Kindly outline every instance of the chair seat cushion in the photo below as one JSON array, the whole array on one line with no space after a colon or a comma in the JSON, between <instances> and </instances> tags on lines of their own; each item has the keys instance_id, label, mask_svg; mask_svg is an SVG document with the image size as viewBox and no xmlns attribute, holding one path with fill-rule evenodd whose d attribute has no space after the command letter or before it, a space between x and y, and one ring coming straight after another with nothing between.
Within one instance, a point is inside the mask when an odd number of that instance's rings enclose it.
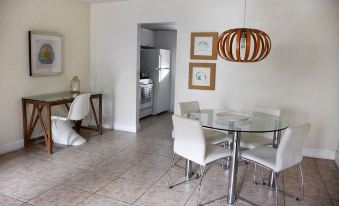
<instances>
[{"instance_id":1,"label":"chair seat cushion","mask_svg":"<svg viewBox=\"0 0 339 206\"><path fill-rule=\"evenodd\" d=\"M210 129L203 129L203 130L207 143L214 144L220 144L225 142L226 141L232 142L232 136L229 135L224 132L214 130ZM174 134L174 130L172 130L172 136L173 140L175 138Z\"/></svg>"},{"instance_id":2,"label":"chair seat cushion","mask_svg":"<svg viewBox=\"0 0 339 206\"><path fill-rule=\"evenodd\" d=\"M232 140L229 136L229 135L224 132L209 129L205 129L203 130L207 143L214 144L220 144L225 142L226 141L232 141Z\"/></svg>"},{"instance_id":3,"label":"chair seat cushion","mask_svg":"<svg viewBox=\"0 0 339 206\"><path fill-rule=\"evenodd\" d=\"M214 161L221 158L225 158L232 155L230 150L222 148L222 147L210 144L206 144L206 152L205 165Z\"/></svg>"},{"instance_id":4,"label":"chair seat cushion","mask_svg":"<svg viewBox=\"0 0 339 206\"><path fill-rule=\"evenodd\" d=\"M268 144L271 144L273 140L267 137L251 133L242 133L240 140L240 147L245 148L252 149L256 147Z\"/></svg>"},{"instance_id":5,"label":"chair seat cushion","mask_svg":"<svg viewBox=\"0 0 339 206\"><path fill-rule=\"evenodd\" d=\"M259 146L253 149L247 150L241 153L241 157L258 163L274 170L275 170L276 166L276 161L277 149L269 146Z\"/></svg>"}]
</instances>

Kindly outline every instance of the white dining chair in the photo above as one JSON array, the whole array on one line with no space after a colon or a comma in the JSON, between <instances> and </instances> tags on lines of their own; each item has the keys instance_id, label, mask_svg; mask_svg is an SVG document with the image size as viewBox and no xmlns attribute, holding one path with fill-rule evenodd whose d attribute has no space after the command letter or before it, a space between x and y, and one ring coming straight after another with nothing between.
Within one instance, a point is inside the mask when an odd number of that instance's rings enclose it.
<instances>
[{"instance_id":1,"label":"white dining chair","mask_svg":"<svg viewBox=\"0 0 339 206\"><path fill-rule=\"evenodd\" d=\"M170 190L174 186L170 186L170 180L171 172L176 154L193 162L200 165L200 181L198 187L198 192L197 205L199 205L199 201L201 185L204 177L207 171L205 169L207 164L211 163L217 160L231 156L231 151L216 145L206 143L206 140L202 126L200 121L186 118L175 115L173 115L172 118L174 129L174 133L175 137L174 142L174 148L173 146L174 153L172 159L170 168L168 172L168 186Z\"/></svg>"},{"instance_id":2,"label":"white dining chair","mask_svg":"<svg viewBox=\"0 0 339 206\"><path fill-rule=\"evenodd\" d=\"M243 133L240 142L240 147L243 148L251 149L261 145L272 144L273 138L273 132L269 132L271 133L256 133L258 134L250 133ZM259 113L271 115L275 117L280 117L281 115L281 110L264 106L255 106L254 110L252 111L255 113Z\"/></svg>"},{"instance_id":3,"label":"white dining chair","mask_svg":"<svg viewBox=\"0 0 339 206\"><path fill-rule=\"evenodd\" d=\"M301 201L304 197L304 183L303 174L302 170L301 163L303 156L303 147L306 136L310 128L310 124L304 124L299 126L287 128L281 139L280 143L277 149L272 147L266 146L259 146L253 149L248 150L241 153L241 158L254 163L261 165L261 166L271 170L274 172L275 185L276 201L276 205L278 205L278 187L277 174L293 166L298 165L300 169L301 183Z\"/></svg>"},{"instance_id":4,"label":"white dining chair","mask_svg":"<svg viewBox=\"0 0 339 206\"><path fill-rule=\"evenodd\" d=\"M205 129L204 127L203 131L207 141L212 144L225 144L229 143L229 139L232 137L228 137L228 134L224 132L219 131L210 129ZM191 101L189 102L183 102L179 103L179 112L180 116L183 116L188 113L194 111L200 111L200 106L198 101Z\"/></svg>"},{"instance_id":5,"label":"white dining chair","mask_svg":"<svg viewBox=\"0 0 339 206\"><path fill-rule=\"evenodd\" d=\"M52 138L54 143L66 145L80 145L85 143L87 139L85 139L79 135L76 131L74 131L71 125L70 121L78 121L84 119L85 117L89 112L89 102L90 94L81 94L74 99L70 107L70 109L67 117L53 116L51 117L52 121Z\"/></svg>"},{"instance_id":6,"label":"white dining chair","mask_svg":"<svg viewBox=\"0 0 339 206\"><path fill-rule=\"evenodd\" d=\"M240 141L240 147L244 149L252 149L258 146L270 144L272 144L273 140L273 132L269 133L255 133L257 134L243 132ZM253 113L259 113L271 115L276 117L280 117L281 113L281 110L265 106L262 106L256 105L254 109L253 108ZM255 163L254 168L253 181L256 182L256 176L257 166ZM232 136L230 135L226 137L230 145L232 142ZM226 163L227 167L229 166L229 163ZM229 145L230 149L233 146ZM261 181L263 182L262 178L261 176ZM262 173L263 175L263 170Z\"/></svg>"}]
</instances>

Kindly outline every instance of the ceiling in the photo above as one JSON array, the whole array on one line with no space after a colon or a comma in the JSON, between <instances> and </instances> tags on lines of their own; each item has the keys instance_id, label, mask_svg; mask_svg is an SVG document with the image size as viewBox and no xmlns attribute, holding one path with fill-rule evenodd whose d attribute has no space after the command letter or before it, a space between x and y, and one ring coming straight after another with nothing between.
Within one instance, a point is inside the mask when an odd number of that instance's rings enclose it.
<instances>
[{"instance_id":1,"label":"ceiling","mask_svg":"<svg viewBox=\"0 0 339 206\"><path fill-rule=\"evenodd\" d=\"M98 3L109 2L124 1L129 1L127 0L80 0L80 1L88 3L92 3L90 4L94 3Z\"/></svg>"},{"instance_id":2,"label":"ceiling","mask_svg":"<svg viewBox=\"0 0 339 206\"><path fill-rule=\"evenodd\" d=\"M177 30L177 26L176 23L171 22L167 22L165 23L145 23L141 24L141 27L152 30L157 31L172 30ZM110 2L127 1L131 1L129 0L80 0L80 1L92 4L99 3Z\"/></svg>"},{"instance_id":3,"label":"ceiling","mask_svg":"<svg viewBox=\"0 0 339 206\"><path fill-rule=\"evenodd\" d=\"M144 28L156 31L158 30L162 31L160 30L177 30L177 26L176 23L171 22L169 23L149 23L141 24L141 27Z\"/></svg>"}]
</instances>

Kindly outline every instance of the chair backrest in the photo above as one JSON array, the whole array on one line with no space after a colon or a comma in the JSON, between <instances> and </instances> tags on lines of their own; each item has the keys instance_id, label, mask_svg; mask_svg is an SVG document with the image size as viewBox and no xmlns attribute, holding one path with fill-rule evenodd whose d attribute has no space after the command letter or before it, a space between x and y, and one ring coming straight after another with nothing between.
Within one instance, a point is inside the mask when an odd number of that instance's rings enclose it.
<instances>
[{"instance_id":1,"label":"chair backrest","mask_svg":"<svg viewBox=\"0 0 339 206\"><path fill-rule=\"evenodd\" d=\"M174 152L179 155L196 163L200 165L204 165L205 159L206 146L205 139L202 127L200 121L190 119L181 117L173 114L172 118L173 122L175 139L174 140Z\"/></svg>"},{"instance_id":2,"label":"chair backrest","mask_svg":"<svg viewBox=\"0 0 339 206\"><path fill-rule=\"evenodd\" d=\"M70 120L82 120L89 112L89 104L90 94L81 94L74 99L70 107L68 118Z\"/></svg>"},{"instance_id":3,"label":"chair backrest","mask_svg":"<svg viewBox=\"0 0 339 206\"><path fill-rule=\"evenodd\" d=\"M253 111L253 112L267 114L278 117L282 116L281 115L281 111L280 109L270 108L272 107L262 106L256 105ZM270 133L263 133L258 135L265 137L272 139L273 139L274 133L272 132L268 132Z\"/></svg>"},{"instance_id":4,"label":"chair backrest","mask_svg":"<svg viewBox=\"0 0 339 206\"><path fill-rule=\"evenodd\" d=\"M183 102L179 103L179 108L180 116L184 116L183 115L192 111L195 111L200 110L199 102L197 101L193 101L189 102Z\"/></svg>"},{"instance_id":5,"label":"chair backrest","mask_svg":"<svg viewBox=\"0 0 339 206\"><path fill-rule=\"evenodd\" d=\"M261 106L257 105L256 107L255 105L254 112L262 113L267 114L268 114L278 117L282 116L281 115L281 110L279 109L272 108L264 106Z\"/></svg>"},{"instance_id":6,"label":"chair backrest","mask_svg":"<svg viewBox=\"0 0 339 206\"><path fill-rule=\"evenodd\" d=\"M301 162L303 157L303 148L305 139L308 132L310 128L310 124L304 124L295 127L291 127L287 128L284 134L281 138L281 140L277 150L276 165L276 172L282 171L283 170L295 165Z\"/></svg>"}]
</instances>

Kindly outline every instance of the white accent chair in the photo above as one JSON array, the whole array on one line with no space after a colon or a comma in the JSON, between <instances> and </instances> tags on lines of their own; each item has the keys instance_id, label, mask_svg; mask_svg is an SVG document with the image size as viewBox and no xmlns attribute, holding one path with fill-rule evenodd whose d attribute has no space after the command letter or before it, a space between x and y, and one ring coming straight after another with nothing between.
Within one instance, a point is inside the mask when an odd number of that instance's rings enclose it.
<instances>
[{"instance_id":1,"label":"white accent chair","mask_svg":"<svg viewBox=\"0 0 339 206\"><path fill-rule=\"evenodd\" d=\"M219 131L210 129L203 129L204 135L206 137L206 141L208 141L208 143L215 144L219 144L228 142L229 138L227 134L224 132ZM180 116L183 116L188 113L192 111L199 111L200 109L199 102L197 101L193 101L189 102L183 102L179 103L179 106Z\"/></svg>"},{"instance_id":2,"label":"white accent chair","mask_svg":"<svg viewBox=\"0 0 339 206\"><path fill-rule=\"evenodd\" d=\"M170 182L171 170L174 165L174 160L176 154L189 160L199 165L200 165L200 175L201 177L199 185L197 203L199 205L200 188L205 174L205 169L206 165L215 161L219 159L225 158L231 156L231 151L215 145L206 143L206 140L202 126L200 121L186 118L174 115L172 117L173 122L175 139L174 140L174 153L172 159L170 168L168 172L168 186L170 189L174 186L170 186Z\"/></svg>"},{"instance_id":3,"label":"white accent chair","mask_svg":"<svg viewBox=\"0 0 339 206\"><path fill-rule=\"evenodd\" d=\"M68 117L64 117L54 116L51 117L52 121L52 138L54 143L65 145L80 145L86 143L86 139L85 139L79 135L76 131L74 131L70 123L70 119L72 121L78 121L84 119L85 117L89 112L89 102L90 94L84 94L77 96L73 101L70 107L69 114L68 112Z\"/></svg>"},{"instance_id":4,"label":"white accent chair","mask_svg":"<svg viewBox=\"0 0 339 206\"><path fill-rule=\"evenodd\" d=\"M278 205L278 197L277 174L291 167L299 164L301 179L301 200L303 200L304 194L304 185L303 174L302 170L301 163L303 156L303 147L306 136L310 128L310 124L304 124L299 126L287 128L281 139L280 143L277 149L272 147L266 146L260 146L253 149L248 150L241 153L241 157L246 160L253 162L273 171L274 173L275 184L276 200L276 205Z\"/></svg>"}]
</instances>

